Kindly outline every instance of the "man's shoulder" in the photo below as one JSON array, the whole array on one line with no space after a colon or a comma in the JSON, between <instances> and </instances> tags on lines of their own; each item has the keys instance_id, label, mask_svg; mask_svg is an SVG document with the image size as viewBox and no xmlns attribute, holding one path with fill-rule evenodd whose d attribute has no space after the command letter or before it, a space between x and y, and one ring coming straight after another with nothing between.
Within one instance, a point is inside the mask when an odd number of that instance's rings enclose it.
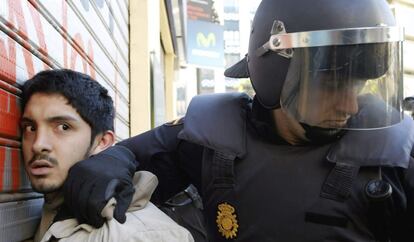
<instances>
[{"instance_id":1,"label":"man's shoulder","mask_svg":"<svg viewBox=\"0 0 414 242\"><path fill-rule=\"evenodd\" d=\"M153 239L160 237L164 237L169 241L193 241L190 232L183 227L179 225L163 212L153 204L150 201L144 208L136 211L126 213L127 218L125 224L120 224L114 220L113 222L117 224L117 227L120 227L122 231L127 231L128 234L132 232L135 234L132 236L139 236L146 239L145 241L153 241Z\"/></svg>"},{"instance_id":2,"label":"man's shoulder","mask_svg":"<svg viewBox=\"0 0 414 242\"><path fill-rule=\"evenodd\" d=\"M134 226L139 225L138 230L144 231L153 230L179 229L182 228L167 215L152 203L150 201L144 208L136 211L126 213L127 218L126 223Z\"/></svg>"},{"instance_id":3,"label":"man's shoulder","mask_svg":"<svg viewBox=\"0 0 414 242\"><path fill-rule=\"evenodd\" d=\"M48 241L48 238L57 237L61 242L70 241L178 241L194 241L191 235L187 230L176 223L154 205L150 202L142 209L126 213L127 218L125 223L121 224L114 219L108 221L100 228L93 228L92 226L85 224L77 224L76 220L70 219L58 222L53 224L42 241Z\"/></svg>"},{"instance_id":4,"label":"man's shoulder","mask_svg":"<svg viewBox=\"0 0 414 242\"><path fill-rule=\"evenodd\" d=\"M247 117L251 107L251 101L250 97L242 93L222 93L218 94L199 95L193 98L189 105L186 116L183 130L179 132L178 137L180 139L231 155L242 157L245 153L245 133Z\"/></svg>"}]
</instances>

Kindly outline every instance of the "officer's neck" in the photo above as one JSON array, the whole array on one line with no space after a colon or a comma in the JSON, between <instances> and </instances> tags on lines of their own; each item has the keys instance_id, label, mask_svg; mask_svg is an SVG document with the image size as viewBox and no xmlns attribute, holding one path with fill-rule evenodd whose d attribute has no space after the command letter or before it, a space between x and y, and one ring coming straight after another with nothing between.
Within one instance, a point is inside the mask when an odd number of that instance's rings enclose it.
<instances>
[{"instance_id":1,"label":"officer's neck","mask_svg":"<svg viewBox=\"0 0 414 242\"><path fill-rule=\"evenodd\" d=\"M280 137L284 139L287 142L292 145L300 145L307 142L308 141L305 136L305 131L301 125L280 108L272 111L273 117L275 122L275 126L278 133Z\"/></svg>"}]
</instances>

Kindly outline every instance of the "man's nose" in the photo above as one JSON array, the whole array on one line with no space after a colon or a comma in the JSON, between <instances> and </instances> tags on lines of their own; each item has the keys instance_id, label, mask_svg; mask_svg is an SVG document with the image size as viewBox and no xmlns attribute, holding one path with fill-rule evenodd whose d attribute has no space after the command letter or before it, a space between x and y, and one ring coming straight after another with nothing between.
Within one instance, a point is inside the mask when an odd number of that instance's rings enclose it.
<instances>
[{"instance_id":1,"label":"man's nose","mask_svg":"<svg viewBox=\"0 0 414 242\"><path fill-rule=\"evenodd\" d=\"M46 130L38 129L36 132L34 143L33 142L32 148L35 153L41 153L50 152L52 148L50 136Z\"/></svg>"},{"instance_id":2,"label":"man's nose","mask_svg":"<svg viewBox=\"0 0 414 242\"><path fill-rule=\"evenodd\" d=\"M352 115L356 114L358 111L358 102L357 100L358 92L352 88L349 89L340 91L336 95L336 110L347 114Z\"/></svg>"}]
</instances>

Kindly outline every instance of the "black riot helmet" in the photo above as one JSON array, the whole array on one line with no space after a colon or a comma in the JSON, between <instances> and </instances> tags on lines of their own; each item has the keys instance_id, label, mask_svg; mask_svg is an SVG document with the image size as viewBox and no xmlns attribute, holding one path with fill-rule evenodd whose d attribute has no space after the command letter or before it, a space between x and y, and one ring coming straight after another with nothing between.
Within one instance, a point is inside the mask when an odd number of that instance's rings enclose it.
<instances>
[{"instance_id":1,"label":"black riot helmet","mask_svg":"<svg viewBox=\"0 0 414 242\"><path fill-rule=\"evenodd\" d=\"M250 77L257 98L264 108L273 109L282 107L301 123L322 128L338 128L336 122L347 120L346 115L352 115L361 110L362 105L378 111L384 117L350 123L347 128L378 128L388 126L399 122L401 118L402 82L402 54L403 29L396 26L394 18L387 2L382 0L263 0L257 10L252 26L248 54L243 60L226 70L225 75L229 77ZM345 103L347 98L355 98L358 106L354 112L346 113L341 117L332 117L333 127L323 125L306 120L314 110L326 106L333 95ZM343 91L352 89L352 93ZM320 89L324 90L322 97Z\"/></svg>"}]
</instances>

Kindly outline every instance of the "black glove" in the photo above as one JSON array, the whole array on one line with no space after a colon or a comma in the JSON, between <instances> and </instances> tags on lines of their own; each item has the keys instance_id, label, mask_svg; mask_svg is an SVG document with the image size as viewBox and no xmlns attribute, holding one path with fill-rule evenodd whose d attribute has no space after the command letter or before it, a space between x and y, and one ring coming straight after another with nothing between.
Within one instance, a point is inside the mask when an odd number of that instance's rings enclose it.
<instances>
[{"instance_id":1,"label":"black glove","mask_svg":"<svg viewBox=\"0 0 414 242\"><path fill-rule=\"evenodd\" d=\"M117 201L114 213L114 217L119 223L124 223L126 219L125 214L131 202L135 190L132 183L132 179L137 165L134 154L130 150L123 146L115 145L101 152L75 164L69 171L68 176L63 186L65 211L58 211L57 218L67 218L71 216L75 217L79 223L86 223L98 228L102 226L106 219L101 216L101 211L113 196Z\"/></svg>"}]
</instances>

